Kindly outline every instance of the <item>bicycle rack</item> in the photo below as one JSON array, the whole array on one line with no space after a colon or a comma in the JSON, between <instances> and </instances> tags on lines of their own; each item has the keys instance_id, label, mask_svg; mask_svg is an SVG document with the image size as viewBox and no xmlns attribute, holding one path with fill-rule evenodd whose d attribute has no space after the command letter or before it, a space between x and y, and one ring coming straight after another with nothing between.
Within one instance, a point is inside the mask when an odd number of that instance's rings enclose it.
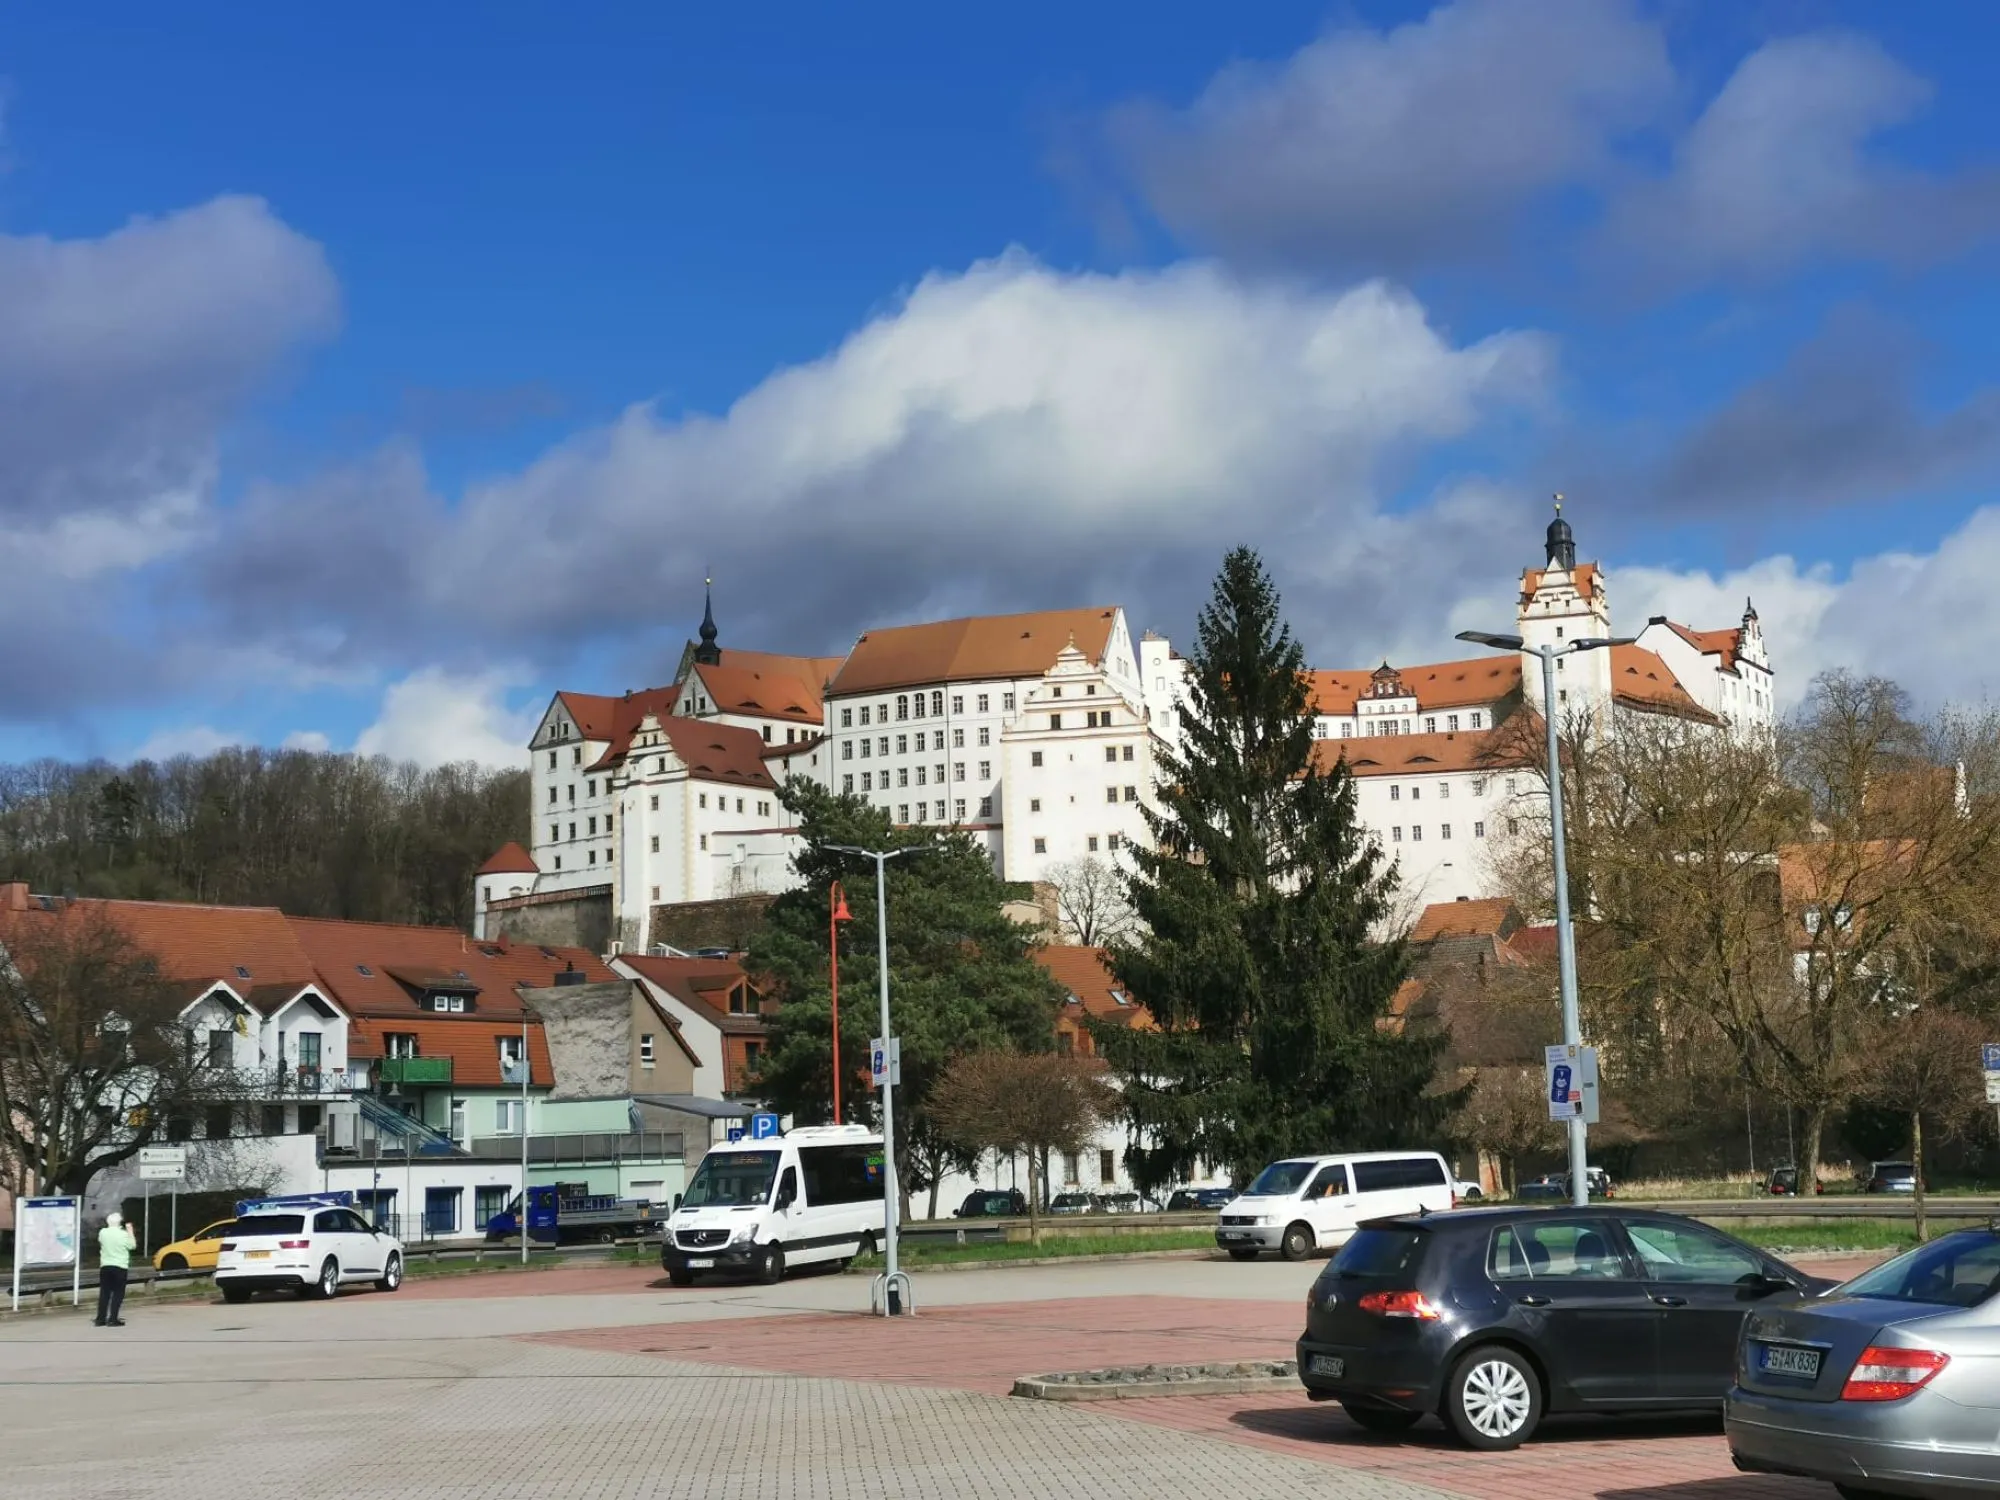
<instances>
[{"instance_id":1,"label":"bicycle rack","mask_svg":"<svg viewBox=\"0 0 2000 1500\"><path fill-rule=\"evenodd\" d=\"M915 1311L912 1282L908 1274L899 1270L894 1273L881 1273L873 1278L871 1284L871 1313L884 1316L892 1316L904 1314L914 1315Z\"/></svg>"}]
</instances>

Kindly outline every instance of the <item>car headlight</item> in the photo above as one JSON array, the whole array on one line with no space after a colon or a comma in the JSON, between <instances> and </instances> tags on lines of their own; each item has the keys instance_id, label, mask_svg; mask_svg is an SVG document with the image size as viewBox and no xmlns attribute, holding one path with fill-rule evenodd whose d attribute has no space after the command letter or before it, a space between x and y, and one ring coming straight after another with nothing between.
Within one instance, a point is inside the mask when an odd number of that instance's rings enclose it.
<instances>
[{"instance_id":1,"label":"car headlight","mask_svg":"<svg viewBox=\"0 0 2000 1500\"><path fill-rule=\"evenodd\" d=\"M732 1230L730 1241L731 1245L747 1243L754 1239L755 1231L755 1225L745 1225Z\"/></svg>"},{"instance_id":2,"label":"car headlight","mask_svg":"<svg viewBox=\"0 0 2000 1500\"><path fill-rule=\"evenodd\" d=\"M1269 1226L1273 1221L1271 1216L1267 1215L1259 1215L1253 1217L1250 1222L1258 1226Z\"/></svg>"}]
</instances>

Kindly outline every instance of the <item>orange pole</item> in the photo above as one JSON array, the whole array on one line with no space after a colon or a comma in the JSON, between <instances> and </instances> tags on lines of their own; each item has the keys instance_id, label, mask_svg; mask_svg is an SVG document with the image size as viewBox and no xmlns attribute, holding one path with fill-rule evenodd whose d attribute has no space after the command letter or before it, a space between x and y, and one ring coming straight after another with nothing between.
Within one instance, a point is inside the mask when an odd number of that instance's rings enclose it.
<instances>
[{"instance_id":1,"label":"orange pole","mask_svg":"<svg viewBox=\"0 0 2000 1500\"><path fill-rule=\"evenodd\" d=\"M841 1075L838 1007L838 918L834 915L839 909L841 894L840 885L836 882L831 886L829 911L832 1051L832 1110L835 1124L842 1124L841 1097Z\"/></svg>"}]
</instances>

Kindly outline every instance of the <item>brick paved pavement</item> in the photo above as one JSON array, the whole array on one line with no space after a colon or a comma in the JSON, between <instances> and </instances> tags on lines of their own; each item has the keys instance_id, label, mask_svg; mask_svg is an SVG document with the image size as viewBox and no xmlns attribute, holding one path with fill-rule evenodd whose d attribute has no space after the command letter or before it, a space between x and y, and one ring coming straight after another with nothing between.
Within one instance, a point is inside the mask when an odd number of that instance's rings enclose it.
<instances>
[{"instance_id":1,"label":"brick paved pavement","mask_svg":"<svg viewBox=\"0 0 2000 1500\"><path fill-rule=\"evenodd\" d=\"M779 1375L478 1335L467 1303L344 1298L328 1307L280 1303L162 1309L114 1334L73 1318L0 1327L0 1492L9 1500L630 1500L1066 1500L1154 1500L1184 1496L1298 1496L1305 1500L1444 1500L1438 1493L1387 1475L1353 1471L1192 1433L1171 1433L1077 1409L942 1389Z\"/></svg>"}]
</instances>

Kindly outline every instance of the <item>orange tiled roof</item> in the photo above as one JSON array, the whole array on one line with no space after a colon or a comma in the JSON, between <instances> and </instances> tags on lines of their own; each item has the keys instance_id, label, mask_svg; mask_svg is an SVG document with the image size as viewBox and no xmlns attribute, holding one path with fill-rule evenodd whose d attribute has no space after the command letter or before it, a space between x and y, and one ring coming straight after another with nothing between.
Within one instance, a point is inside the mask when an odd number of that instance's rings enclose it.
<instances>
[{"instance_id":1,"label":"orange tiled roof","mask_svg":"<svg viewBox=\"0 0 2000 1500\"><path fill-rule=\"evenodd\" d=\"M1579 594L1586 599L1593 597L1600 587L1599 567L1594 563L1579 563L1572 573L1572 581ZM1530 569L1523 572L1522 599L1525 603L1532 598L1549 573L1563 571L1559 569Z\"/></svg>"},{"instance_id":2,"label":"orange tiled roof","mask_svg":"<svg viewBox=\"0 0 2000 1500\"><path fill-rule=\"evenodd\" d=\"M1702 631L1698 631L1668 619L1667 626L1703 655L1720 655L1722 670L1734 673L1736 669L1736 657L1740 649L1742 632L1740 627Z\"/></svg>"},{"instance_id":3,"label":"orange tiled roof","mask_svg":"<svg viewBox=\"0 0 2000 1500\"><path fill-rule=\"evenodd\" d=\"M1522 670L1519 655L1497 655L1397 669L1397 674L1417 699L1420 711L1484 705L1520 691ZM1355 713L1358 699L1365 693L1373 674L1365 670L1316 670L1308 673L1314 713L1344 717Z\"/></svg>"},{"instance_id":4,"label":"orange tiled roof","mask_svg":"<svg viewBox=\"0 0 2000 1500\"><path fill-rule=\"evenodd\" d=\"M1691 696L1663 660L1655 653L1635 645L1610 647L1613 699L1643 711L1669 713L1713 723L1720 720Z\"/></svg>"},{"instance_id":5,"label":"orange tiled roof","mask_svg":"<svg viewBox=\"0 0 2000 1500\"><path fill-rule=\"evenodd\" d=\"M267 1014L316 982L315 970L282 912L270 907L211 906L183 903L83 899L50 901L47 907L32 899L25 912L0 912L0 939L16 923L58 924L100 916L116 926L135 947L153 956L163 977L176 982L192 997L219 981Z\"/></svg>"},{"instance_id":6,"label":"orange tiled roof","mask_svg":"<svg viewBox=\"0 0 2000 1500\"><path fill-rule=\"evenodd\" d=\"M762 761L767 746L759 733L748 728L664 713L657 722L669 745L695 778L775 790L776 783ZM633 755L632 742L640 723L635 719L591 769L611 769Z\"/></svg>"},{"instance_id":7,"label":"orange tiled roof","mask_svg":"<svg viewBox=\"0 0 2000 1500\"><path fill-rule=\"evenodd\" d=\"M845 658L797 656L723 649L719 665L696 664L691 671L700 678L709 700L721 711L812 724L823 723L823 692L828 681L840 670Z\"/></svg>"},{"instance_id":8,"label":"orange tiled roof","mask_svg":"<svg viewBox=\"0 0 2000 1500\"><path fill-rule=\"evenodd\" d=\"M1071 995L1075 996L1084 1011L1095 1017L1118 1017L1144 1030L1152 1026L1152 1018L1144 1005L1128 996L1122 1005L1118 997L1125 992L1105 966L1103 948L1075 945L1045 945L1033 950L1031 956Z\"/></svg>"},{"instance_id":9,"label":"orange tiled roof","mask_svg":"<svg viewBox=\"0 0 2000 1500\"><path fill-rule=\"evenodd\" d=\"M861 636L828 690L829 697L952 681L1021 679L1045 674L1073 636L1077 648L1093 663L1102 661L1116 613L1113 606L969 618L873 630Z\"/></svg>"},{"instance_id":10,"label":"orange tiled roof","mask_svg":"<svg viewBox=\"0 0 2000 1500\"><path fill-rule=\"evenodd\" d=\"M288 922L327 992L352 1016L414 1018L425 1015L409 987L394 977L393 970L420 978L427 973L440 974L477 986L476 1011L470 1018L438 1018L438 1024L453 1025L464 1019L520 1018L523 1008L516 988L546 986L568 966L585 973L589 982L616 981L617 976L589 951L578 948L554 948L519 942L483 942L448 929L292 917Z\"/></svg>"},{"instance_id":11,"label":"orange tiled roof","mask_svg":"<svg viewBox=\"0 0 2000 1500\"><path fill-rule=\"evenodd\" d=\"M481 875L516 873L539 873L539 867L525 849L516 841L509 841L493 854L476 872Z\"/></svg>"},{"instance_id":12,"label":"orange tiled roof","mask_svg":"<svg viewBox=\"0 0 2000 1500\"><path fill-rule=\"evenodd\" d=\"M386 1056L386 1034L415 1035L418 1057L453 1059L453 1087L498 1088L507 1084L500 1062L500 1041L521 1036L521 1021L498 1021L477 1017L440 1017L429 1019L414 1015L408 1018L355 1018L350 1025L349 1055L367 1061ZM554 1077L545 1031L539 1020L527 1025L531 1086L553 1087Z\"/></svg>"},{"instance_id":13,"label":"orange tiled roof","mask_svg":"<svg viewBox=\"0 0 2000 1500\"><path fill-rule=\"evenodd\" d=\"M749 984L748 973L737 960L624 954L619 962L711 1019L724 1031L762 1032L765 1028L759 1012L732 1012L729 1007L730 992L740 984Z\"/></svg>"},{"instance_id":14,"label":"orange tiled roof","mask_svg":"<svg viewBox=\"0 0 2000 1500\"><path fill-rule=\"evenodd\" d=\"M1421 774L1501 768L1513 761L1504 753L1509 742L1501 740L1502 731L1486 730L1475 732L1422 734L1319 740L1314 743L1314 763L1322 770L1330 770L1334 763L1345 758L1352 774L1358 777Z\"/></svg>"},{"instance_id":15,"label":"orange tiled roof","mask_svg":"<svg viewBox=\"0 0 2000 1500\"><path fill-rule=\"evenodd\" d=\"M563 692L557 694L585 740L615 741L622 723L626 736L645 712L669 713L679 693L678 685L619 695L603 695Z\"/></svg>"},{"instance_id":16,"label":"orange tiled roof","mask_svg":"<svg viewBox=\"0 0 2000 1500\"><path fill-rule=\"evenodd\" d=\"M1434 903L1426 906L1409 935L1410 942L1421 943L1448 936L1480 936L1501 937L1521 920L1511 900L1505 897Z\"/></svg>"}]
</instances>

